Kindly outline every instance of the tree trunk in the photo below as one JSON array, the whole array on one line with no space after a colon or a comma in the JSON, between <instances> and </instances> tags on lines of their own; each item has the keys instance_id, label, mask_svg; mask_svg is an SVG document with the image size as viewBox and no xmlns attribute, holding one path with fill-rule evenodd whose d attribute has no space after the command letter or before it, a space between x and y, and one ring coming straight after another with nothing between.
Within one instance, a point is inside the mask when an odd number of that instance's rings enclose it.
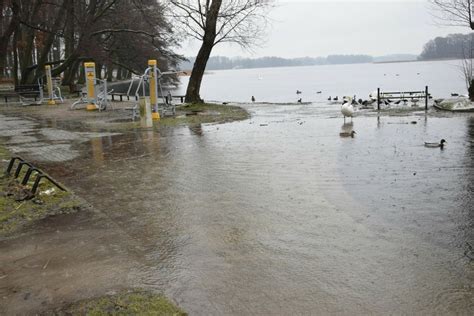
<instances>
[{"instance_id":1,"label":"tree trunk","mask_svg":"<svg viewBox=\"0 0 474 316\"><path fill-rule=\"evenodd\" d=\"M19 24L18 13L19 9L18 4L18 0L12 1L11 5L12 13L12 17L9 24L6 28L6 30L0 38L0 76L6 75L5 67L6 65L6 59L8 46L10 42L10 38L15 30L16 30Z\"/></svg>"},{"instance_id":2,"label":"tree trunk","mask_svg":"<svg viewBox=\"0 0 474 316\"><path fill-rule=\"evenodd\" d=\"M114 69L113 65L110 64L110 65L106 67L106 72L107 70L106 77L108 82L112 82L113 80L113 73Z\"/></svg>"},{"instance_id":3,"label":"tree trunk","mask_svg":"<svg viewBox=\"0 0 474 316\"><path fill-rule=\"evenodd\" d=\"M212 50L213 43L207 43L203 42L201 47L197 55L192 71L189 81L186 93L185 102L192 103L202 103L203 101L200 96L200 90L203 76L205 72L206 66Z\"/></svg>"},{"instance_id":4,"label":"tree trunk","mask_svg":"<svg viewBox=\"0 0 474 316\"><path fill-rule=\"evenodd\" d=\"M19 29L16 31L15 31L13 39L13 73L14 83L16 87L19 83L18 76L18 51L17 46Z\"/></svg>"},{"instance_id":5,"label":"tree trunk","mask_svg":"<svg viewBox=\"0 0 474 316\"><path fill-rule=\"evenodd\" d=\"M74 82L80 63L77 59L76 61L72 63L67 72L65 72L64 77L62 81L62 85L67 85L71 88L73 86Z\"/></svg>"},{"instance_id":6,"label":"tree trunk","mask_svg":"<svg viewBox=\"0 0 474 316\"><path fill-rule=\"evenodd\" d=\"M474 80L471 80L470 85L468 91L470 101L474 101Z\"/></svg>"},{"instance_id":7,"label":"tree trunk","mask_svg":"<svg viewBox=\"0 0 474 316\"><path fill-rule=\"evenodd\" d=\"M203 101L200 97L200 91L202 80L206 67L209 58L213 47L216 36L216 30L217 20L222 1L223 0L213 0L207 13L206 18L206 24L204 38L202 44L195 61L188 85L185 100L188 103L202 103Z\"/></svg>"},{"instance_id":8,"label":"tree trunk","mask_svg":"<svg viewBox=\"0 0 474 316\"><path fill-rule=\"evenodd\" d=\"M36 72L35 81L44 75L44 67L46 62L48 58L49 53L54 45L53 45L56 39L56 33L47 33L46 38L43 49L41 51L40 57L38 58ZM53 32L57 32L60 28L66 9L66 4L63 4L60 9L56 18L53 25L52 30ZM60 60L59 45L55 46L58 48L56 52L53 51L53 60Z\"/></svg>"},{"instance_id":9,"label":"tree trunk","mask_svg":"<svg viewBox=\"0 0 474 316\"><path fill-rule=\"evenodd\" d=\"M67 58L74 53L74 49L75 44L74 37L74 17L75 19L74 12L74 0L67 1L66 23L64 39L65 49L65 58ZM77 64L73 64L71 67L67 68L63 77L67 78L68 82L67 84L73 84L73 81L76 74L73 72L76 71L77 73Z\"/></svg>"}]
</instances>

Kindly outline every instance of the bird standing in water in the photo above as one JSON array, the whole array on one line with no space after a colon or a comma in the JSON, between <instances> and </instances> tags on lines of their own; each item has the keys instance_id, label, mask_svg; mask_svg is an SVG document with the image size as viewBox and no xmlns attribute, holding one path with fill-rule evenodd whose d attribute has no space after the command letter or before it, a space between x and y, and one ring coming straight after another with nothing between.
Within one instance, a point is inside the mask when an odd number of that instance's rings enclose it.
<instances>
[{"instance_id":1,"label":"bird standing in water","mask_svg":"<svg viewBox=\"0 0 474 316\"><path fill-rule=\"evenodd\" d=\"M351 103L351 100L348 99L347 98L341 107L341 113L342 113L344 117L344 122L346 117L351 117L351 121L354 113L354 107Z\"/></svg>"}]
</instances>

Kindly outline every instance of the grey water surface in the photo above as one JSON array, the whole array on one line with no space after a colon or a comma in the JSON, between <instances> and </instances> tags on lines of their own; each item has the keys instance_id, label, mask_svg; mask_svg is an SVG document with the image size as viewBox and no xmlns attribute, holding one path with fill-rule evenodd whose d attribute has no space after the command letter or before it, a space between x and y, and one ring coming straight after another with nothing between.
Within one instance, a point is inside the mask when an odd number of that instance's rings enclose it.
<instances>
[{"instance_id":1,"label":"grey water surface","mask_svg":"<svg viewBox=\"0 0 474 316\"><path fill-rule=\"evenodd\" d=\"M345 123L338 113L339 106L306 105L245 105L253 115L250 120L219 125L208 125L111 135L77 143L73 148L81 155L66 164L51 163L51 172L106 215L143 248L144 264L130 276L139 286L164 292L192 315L255 314L273 315L302 314L412 314L469 314L474 309L473 221L474 213L474 116L468 114L439 116L417 112L403 116L360 115ZM442 138L449 142L444 149L423 147L425 141L438 141ZM357 131L356 138L341 138L338 133L349 128Z\"/></svg>"}]
</instances>

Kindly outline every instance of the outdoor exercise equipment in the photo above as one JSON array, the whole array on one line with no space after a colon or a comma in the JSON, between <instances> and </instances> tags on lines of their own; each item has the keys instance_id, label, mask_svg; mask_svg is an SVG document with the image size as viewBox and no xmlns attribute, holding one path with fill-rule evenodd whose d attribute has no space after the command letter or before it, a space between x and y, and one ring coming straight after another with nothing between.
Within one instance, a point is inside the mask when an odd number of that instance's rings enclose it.
<instances>
[{"instance_id":1,"label":"outdoor exercise equipment","mask_svg":"<svg viewBox=\"0 0 474 316\"><path fill-rule=\"evenodd\" d=\"M172 73L162 73L157 66L157 60L149 60L148 65L143 74L139 79L137 87L135 91L135 98L137 102L133 108L135 112L139 107L140 97L142 97L144 109L144 118L146 127L152 127L152 120L158 120L162 117L170 113L173 115L175 114L175 105L170 102L166 102L162 89L161 80L162 75L163 75ZM127 93L128 95L131 91L134 80L133 78ZM146 84L148 84L148 95L147 97ZM160 95L163 101L161 104L159 101ZM139 94L141 89L141 95Z\"/></svg>"},{"instance_id":2,"label":"outdoor exercise equipment","mask_svg":"<svg viewBox=\"0 0 474 316\"><path fill-rule=\"evenodd\" d=\"M59 78L53 78L51 72L51 66L46 64L45 69L46 76L48 95L48 104L51 105L55 105L57 100L58 100L63 103L63 100L60 88L61 83L61 79Z\"/></svg>"},{"instance_id":3,"label":"outdoor exercise equipment","mask_svg":"<svg viewBox=\"0 0 474 316\"><path fill-rule=\"evenodd\" d=\"M97 79L95 75L95 63L91 62L87 62L83 64L85 69L86 91L86 96L81 97L80 99L72 104L71 109L75 109L77 105L82 104L87 104L85 109L91 111L96 110L102 111L106 109L108 105L108 95L114 90L107 90L107 80Z\"/></svg>"}]
</instances>

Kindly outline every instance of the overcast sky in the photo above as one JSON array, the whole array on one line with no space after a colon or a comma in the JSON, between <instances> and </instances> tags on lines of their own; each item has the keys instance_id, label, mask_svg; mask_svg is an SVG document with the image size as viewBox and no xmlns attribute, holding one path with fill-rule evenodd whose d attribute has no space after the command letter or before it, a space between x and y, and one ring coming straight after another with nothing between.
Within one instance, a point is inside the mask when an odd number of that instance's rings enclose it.
<instances>
[{"instance_id":1,"label":"overcast sky","mask_svg":"<svg viewBox=\"0 0 474 316\"><path fill-rule=\"evenodd\" d=\"M235 45L220 44L214 48L212 55L255 57L269 56L290 57L299 57L308 56L312 57L325 56L332 54L366 54L375 56L398 53L419 54L427 41L437 36L442 36L452 33L469 33L469 28L441 26L435 21L430 10L427 0L367 0L363 1L355 0L298 0L292 1L276 0L276 7L270 12L270 17L273 22L267 31L267 41L260 47L255 47L252 52L244 51ZM182 53L189 57L196 54L199 47L196 43L183 42Z\"/></svg>"}]
</instances>

